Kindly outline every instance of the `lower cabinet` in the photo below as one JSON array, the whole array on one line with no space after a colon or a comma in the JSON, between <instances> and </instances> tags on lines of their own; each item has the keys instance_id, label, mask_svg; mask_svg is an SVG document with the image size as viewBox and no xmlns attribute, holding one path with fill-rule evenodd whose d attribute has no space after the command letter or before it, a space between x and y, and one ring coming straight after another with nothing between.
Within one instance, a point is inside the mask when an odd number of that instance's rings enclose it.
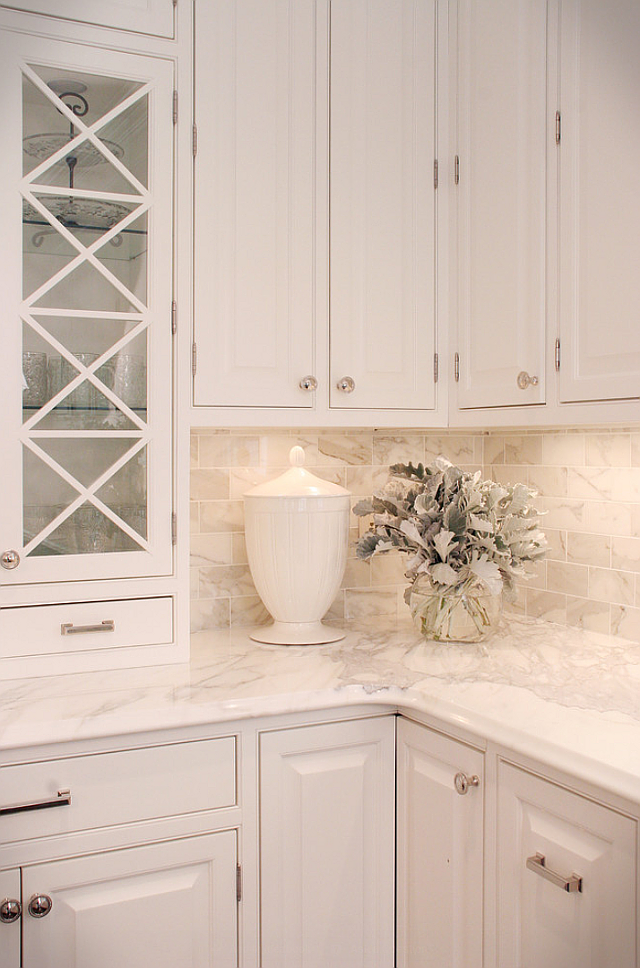
<instances>
[{"instance_id":1,"label":"lower cabinet","mask_svg":"<svg viewBox=\"0 0 640 968\"><path fill-rule=\"evenodd\" d=\"M390 968L394 963L394 716L386 717L265 732L260 737L260 812L261 968Z\"/></svg>"},{"instance_id":2,"label":"lower cabinet","mask_svg":"<svg viewBox=\"0 0 640 968\"><path fill-rule=\"evenodd\" d=\"M21 873L22 953L20 958L20 920L5 926L0 951L0 968L114 968L141 968L146 965L155 968L235 968L237 963L236 834L233 830L33 865L0 874L1 891L8 888L16 902L20 899L19 882Z\"/></svg>"},{"instance_id":3,"label":"lower cabinet","mask_svg":"<svg viewBox=\"0 0 640 968\"><path fill-rule=\"evenodd\" d=\"M497 855L498 968L636 968L636 820L501 760L498 771L497 831Z\"/></svg>"},{"instance_id":4,"label":"lower cabinet","mask_svg":"<svg viewBox=\"0 0 640 968\"><path fill-rule=\"evenodd\" d=\"M484 754L478 750L403 718L398 718L397 757L397 968L482 968Z\"/></svg>"}]
</instances>

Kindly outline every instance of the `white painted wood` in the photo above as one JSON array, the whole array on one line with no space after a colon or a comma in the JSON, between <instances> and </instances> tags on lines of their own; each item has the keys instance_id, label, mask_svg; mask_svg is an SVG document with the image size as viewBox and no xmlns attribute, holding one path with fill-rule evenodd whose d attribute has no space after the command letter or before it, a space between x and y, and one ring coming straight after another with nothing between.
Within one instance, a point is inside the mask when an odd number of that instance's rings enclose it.
<instances>
[{"instance_id":1,"label":"white painted wood","mask_svg":"<svg viewBox=\"0 0 640 968\"><path fill-rule=\"evenodd\" d=\"M432 168L436 156L435 125L436 5L434 0L335 0L331 3L330 228L331 408L434 409L433 357L435 346L435 193ZM335 385L346 375L356 381L353 393L342 393Z\"/></svg>"},{"instance_id":2,"label":"white painted wood","mask_svg":"<svg viewBox=\"0 0 640 968\"><path fill-rule=\"evenodd\" d=\"M397 754L397 968L482 968L484 758L481 752L427 728L400 717L398 721ZM480 777L480 785L462 796L455 791L454 778L459 771Z\"/></svg>"},{"instance_id":3,"label":"white painted wood","mask_svg":"<svg viewBox=\"0 0 640 968\"><path fill-rule=\"evenodd\" d=\"M499 968L602 968L605 964L623 968L636 968L636 853L637 821L505 762L500 762L498 775L497 856L497 927ZM583 878L581 893L567 893L526 867L526 860L538 852L544 855L547 867L565 876L575 873Z\"/></svg>"},{"instance_id":4,"label":"white painted wood","mask_svg":"<svg viewBox=\"0 0 640 968\"><path fill-rule=\"evenodd\" d=\"M38 836L53 836L70 832L233 806L237 802L236 779L235 736L84 756L65 757L49 761L0 767L0 808L15 803L29 803L56 796L59 790L71 790L71 804L32 812L24 812L0 817L2 843L31 838L37 829Z\"/></svg>"},{"instance_id":5,"label":"white painted wood","mask_svg":"<svg viewBox=\"0 0 640 968\"><path fill-rule=\"evenodd\" d=\"M20 968L21 930L21 921L17 920L11 923L0 923L0 968ZM17 868L12 870L0 871L0 903L6 899L15 900L21 903L21 891L20 872Z\"/></svg>"},{"instance_id":6,"label":"white painted wood","mask_svg":"<svg viewBox=\"0 0 640 968\"><path fill-rule=\"evenodd\" d=\"M143 965L165 968L188 965L192 968L237 968L236 831L223 832L27 867L23 871L23 892L26 900L36 893L46 893L54 900L51 913L39 920L26 916L23 939L23 964L47 968L114 968L139 968Z\"/></svg>"},{"instance_id":7,"label":"white painted wood","mask_svg":"<svg viewBox=\"0 0 640 968\"><path fill-rule=\"evenodd\" d=\"M638 226L640 218L640 186L637 175L640 164L640 132L637 93L640 88L640 62L637 55L640 38L640 8L634 0L617 0L603 5L595 0L568 0L561 5L561 55L560 106L562 121L560 157L560 335L561 339L560 400L564 402L640 397L640 291L638 287Z\"/></svg>"},{"instance_id":8,"label":"white painted wood","mask_svg":"<svg viewBox=\"0 0 640 968\"><path fill-rule=\"evenodd\" d=\"M198 150L195 162L195 264L194 329L198 355L194 395L195 405L313 408L315 395L298 387L303 376L315 375L314 334L317 323L315 301L316 257L315 166L323 162L316 157L316 5L312 0L241 0L219 4L196 2L195 78L195 114L198 127Z\"/></svg>"},{"instance_id":9,"label":"white painted wood","mask_svg":"<svg viewBox=\"0 0 640 968\"><path fill-rule=\"evenodd\" d=\"M174 28L174 0L15 0L3 5L14 9L47 15L85 23L167 37L173 36Z\"/></svg>"},{"instance_id":10,"label":"white painted wood","mask_svg":"<svg viewBox=\"0 0 640 968\"><path fill-rule=\"evenodd\" d=\"M265 733L260 736L260 784L261 936L262 968L328 968L389 968L393 963L394 802L393 789L394 755L393 717L317 726Z\"/></svg>"},{"instance_id":11,"label":"white painted wood","mask_svg":"<svg viewBox=\"0 0 640 968\"><path fill-rule=\"evenodd\" d=\"M173 65L169 61L31 36L4 29L0 37L1 71L0 81L7 115L6 148L0 160L0 195L6 218L0 244L0 259L7 317L16 323L11 337L11 350L0 357L0 377L8 404L3 409L2 464L13 469L6 482L0 548L19 550L23 560L16 571L1 570L0 583L7 586L36 582L170 575L172 568L171 523L172 492L171 421L171 374L172 340L170 327L172 291L172 120ZM105 78L133 80L141 87L131 95L130 104L144 95L148 97L149 172L147 188L128 174L129 194L104 192L105 200L136 198L150 214L146 280L147 302L142 302L133 294L133 317L140 320L141 331L148 329L148 419L145 424L132 410L129 416L138 429L131 430L131 445L147 447L148 488L148 538L141 541L141 551L125 551L114 554L77 554L31 557L23 552L22 485L23 447L35 453L43 437L35 415L23 424L21 408L21 318L28 321L38 316L37 291L46 291L44 286L22 299L22 227L20 190L25 197L33 199L34 170L23 179L22 74L45 101L53 95L32 68L40 63L51 69ZM78 252L77 258L94 267L99 282L98 257L76 240L62 225L59 232ZM102 477L77 487L77 506L101 487ZM73 124L95 144L104 121L89 129L79 117ZM126 173L127 168L116 159L110 163L115 171ZM43 186L37 192L64 193L64 189ZM73 480L64 470L60 477L75 487ZM49 456L43 463L55 468L55 462ZM67 270L63 268L58 276L62 280ZM105 505L105 516L113 515ZM115 287L126 292L120 282Z\"/></svg>"},{"instance_id":12,"label":"white painted wood","mask_svg":"<svg viewBox=\"0 0 640 968\"><path fill-rule=\"evenodd\" d=\"M546 173L548 126L546 103L546 0L458 0L458 82L457 153L459 157L459 184L455 190L457 198L457 263L453 268L454 303L457 307L457 347L460 357L460 377L457 389L458 408L515 406L544 402ZM538 378L538 384L522 391L516 383L520 370ZM452 181L453 157L446 175Z\"/></svg>"}]
</instances>

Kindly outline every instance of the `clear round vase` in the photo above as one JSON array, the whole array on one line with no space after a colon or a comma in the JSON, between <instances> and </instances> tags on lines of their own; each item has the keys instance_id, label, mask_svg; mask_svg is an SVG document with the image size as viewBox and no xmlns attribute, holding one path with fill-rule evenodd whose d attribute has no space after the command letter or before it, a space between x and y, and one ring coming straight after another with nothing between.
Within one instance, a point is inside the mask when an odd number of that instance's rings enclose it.
<instances>
[{"instance_id":1,"label":"clear round vase","mask_svg":"<svg viewBox=\"0 0 640 968\"><path fill-rule=\"evenodd\" d=\"M475 642L483 640L497 627L502 611L502 595L491 595L480 583L466 583L462 585L448 587L434 584L428 576L423 576L406 590L405 599L409 605L414 622L425 637L436 641L461 642Z\"/></svg>"}]
</instances>

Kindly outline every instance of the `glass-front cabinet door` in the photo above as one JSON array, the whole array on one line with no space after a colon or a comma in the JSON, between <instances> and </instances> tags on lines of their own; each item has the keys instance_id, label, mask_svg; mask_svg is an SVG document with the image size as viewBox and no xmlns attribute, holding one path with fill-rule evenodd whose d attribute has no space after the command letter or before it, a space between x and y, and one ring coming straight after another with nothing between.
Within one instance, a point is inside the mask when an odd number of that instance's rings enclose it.
<instances>
[{"instance_id":1,"label":"glass-front cabinet door","mask_svg":"<svg viewBox=\"0 0 640 968\"><path fill-rule=\"evenodd\" d=\"M171 572L171 491L172 115L173 65L168 61L5 32L1 35L0 87L5 134L0 149L0 188L3 216L0 242L2 291L3 482L0 521L1 582L12 583L157 575Z\"/></svg>"}]
</instances>

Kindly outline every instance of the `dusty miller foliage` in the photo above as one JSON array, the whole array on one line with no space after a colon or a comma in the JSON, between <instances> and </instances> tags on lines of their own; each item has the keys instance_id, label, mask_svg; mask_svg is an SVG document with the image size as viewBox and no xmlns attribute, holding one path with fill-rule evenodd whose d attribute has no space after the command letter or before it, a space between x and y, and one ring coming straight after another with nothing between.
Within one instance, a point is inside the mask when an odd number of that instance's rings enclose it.
<instances>
[{"instance_id":1,"label":"dusty miller foliage","mask_svg":"<svg viewBox=\"0 0 640 968\"><path fill-rule=\"evenodd\" d=\"M481 473L464 472L441 456L430 465L396 464L390 467L390 480L372 498L361 500L354 508L354 514L361 516L373 515L373 525L358 542L356 552L360 559L367 560L374 555L396 549L409 555L406 577L413 583L422 576L428 576L432 583L443 591L475 587L495 595L502 593L511 600L515 594L515 578L526 578L524 562L538 560L544 556L547 544L538 522L540 513L531 503L537 493L524 484L501 485L489 480L481 480Z\"/></svg>"}]
</instances>

